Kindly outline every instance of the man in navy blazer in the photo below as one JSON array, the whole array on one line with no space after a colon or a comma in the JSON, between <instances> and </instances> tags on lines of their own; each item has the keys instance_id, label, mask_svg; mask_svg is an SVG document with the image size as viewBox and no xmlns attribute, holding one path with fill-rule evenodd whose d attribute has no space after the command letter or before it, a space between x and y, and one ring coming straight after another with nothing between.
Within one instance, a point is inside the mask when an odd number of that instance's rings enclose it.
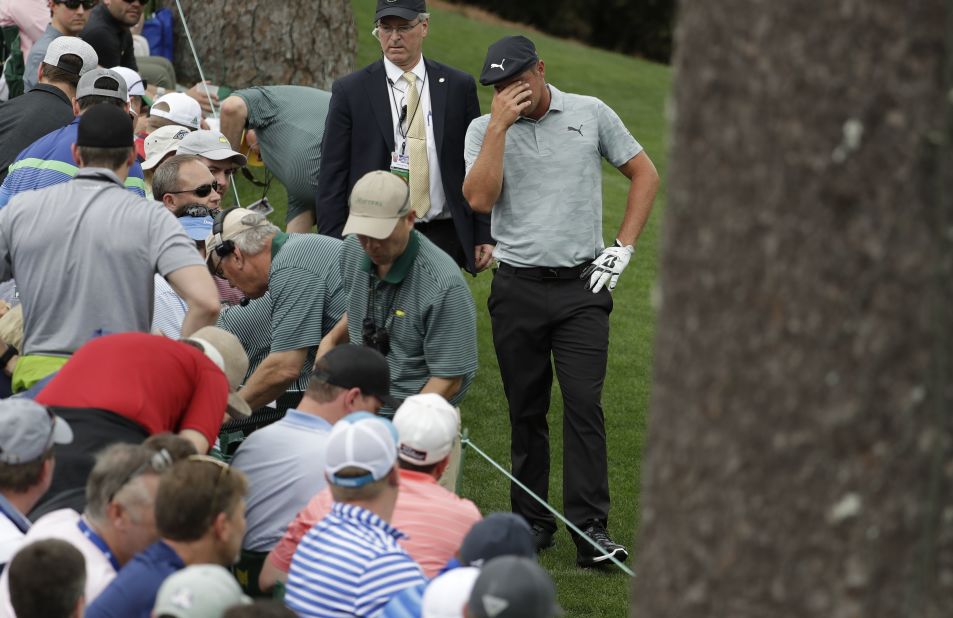
<instances>
[{"instance_id":1,"label":"man in navy blazer","mask_svg":"<svg viewBox=\"0 0 953 618\"><path fill-rule=\"evenodd\" d=\"M334 82L321 153L322 168L316 199L316 217L319 233L340 237L348 214L348 199L353 186L366 172L389 169L410 178L412 205L418 214L416 228L474 275L491 263L492 245L489 216L473 213L462 194L462 185L465 172L463 155L465 134L471 121L481 115L474 80L469 74L422 57L422 45L430 25L425 0L378 0L374 34L381 44L383 58ZM428 164L422 172L419 167L425 148ZM420 153L411 165L409 158L413 152Z\"/></svg>"}]
</instances>

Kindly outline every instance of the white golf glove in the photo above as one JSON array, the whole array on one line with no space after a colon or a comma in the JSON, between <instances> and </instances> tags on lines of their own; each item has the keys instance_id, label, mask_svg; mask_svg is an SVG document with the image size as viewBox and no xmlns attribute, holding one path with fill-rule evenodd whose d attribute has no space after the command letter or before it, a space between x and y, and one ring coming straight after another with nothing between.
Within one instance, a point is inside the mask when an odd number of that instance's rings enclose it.
<instances>
[{"instance_id":1,"label":"white golf glove","mask_svg":"<svg viewBox=\"0 0 953 618\"><path fill-rule=\"evenodd\" d=\"M594 293L598 293L604 285L611 292L615 287L621 274L629 262L634 250L632 246L625 246L617 239L615 245L610 247L606 247L581 274L579 278L588 279L586 286Z\"/></svg>"}]
</instances>

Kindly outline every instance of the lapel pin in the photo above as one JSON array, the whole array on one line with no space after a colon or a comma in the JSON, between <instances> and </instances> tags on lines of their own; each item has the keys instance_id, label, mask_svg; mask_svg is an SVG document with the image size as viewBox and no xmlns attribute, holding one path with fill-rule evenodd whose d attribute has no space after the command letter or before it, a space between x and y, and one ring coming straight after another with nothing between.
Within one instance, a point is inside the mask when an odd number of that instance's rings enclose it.
<instances>
[{"instance_id":1,"label":"lapel pin","mask_svg":"<svg viewBox=\"0 0 953 618\"><path fill-rule=\"evenodd\" d=\"M445 78L441 77L438 81L441 83L445 82Z\"/></svg>"}]
</instances>

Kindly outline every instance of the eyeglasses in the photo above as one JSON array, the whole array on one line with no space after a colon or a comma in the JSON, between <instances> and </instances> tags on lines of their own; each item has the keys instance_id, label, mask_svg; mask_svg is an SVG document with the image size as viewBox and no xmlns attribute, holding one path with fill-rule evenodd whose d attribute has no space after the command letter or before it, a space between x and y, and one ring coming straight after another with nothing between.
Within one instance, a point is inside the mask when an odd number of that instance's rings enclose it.
<instances>
[{"instance_id":1,"label":"eyeglasses","mask_svg":"<svg viewBox=\"0 0 953 618\"><path fill-rule=\"evenodd\" d=\"M107 504L111 502L120 491L134 479L149 471L159 473L171 467L174 462L172 456L169 451L163 448L153 454L148 461L139 466L127 475L122 482L110 494L107 500Z\"/></svg>"},{"instance_id":2,"label":"eyeglasses","mask_svg":"<svg viewBox=\"0 0 953 618\"><path fill-rule=\"evenodd\" d=\"M406 24L395 27L389 26L382 23L378 23L377 28L380 33L385 36L392 36L395 32L401 35L405 35L422 23L423 20L418 18L418 20L412 24Z\"/></svg>"},{"instance_id":3,"label":"eyeglasses","mask_svg":"<svg viewBox=\"0 0 953 618\"><path fill-rule=\"evenodd\" d=\"M197 197L207 197L213 190L217 192L220 187L219 183L217 181L213 181L209 184L204 184L193 189L176 191L166 192L170 194L194 193Z\"/></svg>"},{"instance_id":4,"label":"eyeglasses","mask_svg":"<svg viewBox=\"0 0 953 618\"><path fill-rule=\"evenodd\" d=\"M81 6L88 11L98 4L98 0L56 0L55 3L64 5L71 10L77 10Z\"/></svg>"}]
</instances>

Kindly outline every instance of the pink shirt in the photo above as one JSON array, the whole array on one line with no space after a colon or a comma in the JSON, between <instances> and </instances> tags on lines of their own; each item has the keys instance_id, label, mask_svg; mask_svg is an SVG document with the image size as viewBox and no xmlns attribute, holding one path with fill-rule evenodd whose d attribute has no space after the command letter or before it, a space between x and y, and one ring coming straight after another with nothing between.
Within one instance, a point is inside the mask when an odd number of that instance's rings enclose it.
<instances>
[{"instance_id":1,"label":"pink shirt","mask_svg":"<svg viewBox=\"0 0 953 618\"><path fill-rule=\"evenodd\" d=\"M400 483L398 496L391 525L407 535L398 542L422 568L426 577L431 578L456 554L464 537L475 523L483 518L474 502L459 497L440 486L431 475L407 470L400 470ZM329 513L333 500L328 487L313 497L289 525L283 537L268 556L272 564L284 572L288 571L295 551L302 537L319 521Z\"/></svg>"},{"instance_id":2,"label":"pink shirt","mask_svg":"<svg viewBox=\"0 0 953 618\"><path fill-rule=\"evenodd\" d=\"M33 44L43 33L51 20L51 15L46 0L0 0L0 26L17 25L20 31L21 47L22 52L25 58Z\"/></svg>"}]
</instances>

